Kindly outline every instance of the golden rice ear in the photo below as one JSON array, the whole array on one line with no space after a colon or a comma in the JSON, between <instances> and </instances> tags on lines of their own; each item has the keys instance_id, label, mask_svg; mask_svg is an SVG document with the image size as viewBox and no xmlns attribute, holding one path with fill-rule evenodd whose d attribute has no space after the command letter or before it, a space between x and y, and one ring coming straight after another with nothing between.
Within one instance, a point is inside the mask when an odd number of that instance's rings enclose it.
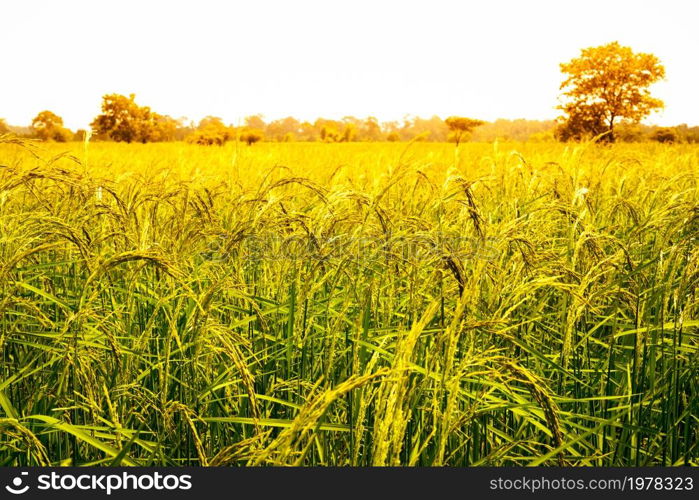
<instances>
[{"instance_id":1,"label":"golden rice ear","mask_svg":"<svg viewBox=\"0 0 699 500\"><path fill-rule=\"evenodd\" d=\"M389 369L383 369L376 372L358 376L353 376L331 389L320 392L309 400L307 404L301 408L297 417L281 432L277 438L264 449L259 451L253 458L249 465L262 465L267 463L274 465L301 465L313 441L314 433L318 427L318 422L325 414L331 404L349 392L377 379L390 375Z\"/></svg>"},{"instance_id":2,"label":"golden rice ear","mask_svg":"<svg viewBox=\"0 0 699 500\"><path fill-rule=\"evenodd\" d=\"M553 438L555 448L560 448L563 444L563 433L561 427L561 422L559 416L559 411L548 389L542 380L537 377L530 371L520 366L515 361L506 361L501 364L502 369L514 376L514 381L518 382L524 385L530 393L533 398L543 411L547 425ZM565 466L562 452L557 457L559 466Z\"/></svg>"},{"instance_id":3,"label":"golden rice ear","mask_svg":"<svg viewBox=\"0 0 699 500\"><path fill-rule=\"evenodd\" d=\"M2 436L0 439L0 452L7 451L8 448L26 451L34 465L43 466L43 467L51 465L46 448L36 435L27 427L19 422L16 418L0 418L0 429Z\"/></svg>"}]
</instances>

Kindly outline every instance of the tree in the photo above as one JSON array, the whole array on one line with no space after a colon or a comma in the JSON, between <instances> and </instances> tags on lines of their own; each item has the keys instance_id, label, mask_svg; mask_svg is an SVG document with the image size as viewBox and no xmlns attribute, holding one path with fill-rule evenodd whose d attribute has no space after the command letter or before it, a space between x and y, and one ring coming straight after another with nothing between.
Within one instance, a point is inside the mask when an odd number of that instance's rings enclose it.
<instances>
[{"instance_id":1,"label":"tree","mask_svg":"<svg viewBox=\"0 0 699 500\"><path fill-rule=\"evenodd\" d=\"M109 138L118 142L123 141L128 143L135 142L164 141L175 139L180 122L168 116L158 114L146 106L139 106L135 101L135 95L131 93L129 97L118 94L103 95L102 113L95 118L91 124L92 129L96 135Z\"/></svg>"},{"instance_id":2,"label":"tree","mask_svg":"<svg viewBox=\"0 0 699 500\"><path fill-rule=\"evenodd\" d=\"M246 129L241 132L240 136L240 140L244 142L249 146L250 146L260 141L264 138L264 134L262 130L256 129Z\"/></svg>"},{"instance_id":3,"label":"tree","mask_svg":"<svg viewBox=\"0 0 699 500\"><path fill-rule=\"evenodd\" d=\"M45 141L50 140L58 142L64 142L69 141L72 137L71 131L64 127L62 118L51 111L46 110L41 112L32 120L31 127L33 134L38 138Z\"/></svg>"},{"instance_id":4,"label":"tree","mask_svg":"<svg viewBox=\"0 0 699 500\"><path fill-rule=\"evenodd\" d=\"M359 140L366 141L377 141L381 140L382 136L382 132L377 117L370 116L363 121L360 125L359 136Z\"/></svg>"},{"instance_id":5,"label":"tree","mask_svg":"<svg viewBox=\"0 0 699 500\"><path fill-rule=\"evenodd\" d=\"M223 121L220 117L208 115L201 119L197 127L198 130L203 130L209 128L224 128L226 127Z\"/></svg>"},{"instance_id":6,"label":"tree","mask_svg":"<svg viewBox=\"0 0 699 500\"><path fill-rule=\"evenodd\" d=\"M286 142L290 134L295 137L299 132L301 128L301 125L299 121L292 117L288 117L273 121L268 124L265 129L265 134L270 140L274 140L280 142Z\"/></svg>"},{"instance_id":7,"label":"tree","mask_svg":"<svg viewBox=\"0 0 699 500\"><path fill-rule=\"evenodd\" d=\"M572 140L579 141L585 139L589 139L606 134L608 130L605 117L604 106L600 103L589 104L572 107L567 111L568 117L562 121L556 129L555 134L558 139L565 142Z\"/></svg>"},{"instance_id":8,"label":"tree","mask_svg":"<svg viewBox=\"0 0 699 500\"><path fill-rule=\"evenodd\" d=\"M463 139L467 137L473 129L486 123L485 122L477 119L463 117L453 116L447 118L445 122L451 132L451 135L457 147Z\"/></svg>"},{"instance_id":9,"label":"tree","mask_svg":"<svg viewBox=\"0 0 699 500\"><path fill-rule=\"evenodd\" d=\"M342 135L341 142L352 142L356 140L357 134L357 126L353 123L349 122L344 124L344 129Z\"/></svg>"},{"instance_id":10,"label":"tree","mask_svg":"<svg viewBox=\"0 0 699 500\"><path fill-rule=\"evenodd\" d=\"M430 141L440 142L444 142L448 140L449 127L442 119L437 116L433 116L427 120L416 116L412 121L412 127L413 134L418 135L425 134Z\"/></svg>"},{"instance_id":11,"label":"tree","mask_svg":"<svg viewBox=\"0 0 699 500\"><path fill-rule=\"evenodd\" d=\"M245 120L245 126L250 129L254 129L263 130L265 129L266 125L261 114L256 114L258 115L253 115L245 117L244 122Z\"/></svg>"},{"instance_id":12,"label":"tree","mask_svg":"<svg viewBox=\"0 0 699 500\"><path fill-rule=\"evenodd\" d=\"M150 118L147 140L152 142L169 141L177 140L177 135L178 129L182 127L182 121L178 120L166 115L162 115L152 112Z\"/></svg>"},{"instance_id":13,"label":"tree","mask_svg":"<svg viewBox=\"0 0 699 500\"><path fill-rule=\"evenodd\" d=\"M217 145L221 146L234 137L234 131L229 127L224 124L221 118L212 116L207 116L200 121L196 131L187 137L187 142L202 145Z\"/></svg>"},{"instance_id":14,"label":"tree","mask_svg":"<svg viewBox=\"0 0 699 500\"><path fill-rule=\"evenodd\" d=\"M672 143L677 142L678 138L676 132L671 128L664 127L657 130L651 135L651 139L658 142L665 143Z\"/></svg>"},{"instance_id":15,"label":"tree","mask_svg":"<svg viewBox=\"0 0 699 500\"><path fill-rule=\"evenodd\" d=\"M317 140L318 136L317 131L312 123L308 122L309 121L305 121L300 124L299 133L300 140L312 142Z\"/></svg>"},{"instance_id":16,"label":"tree","mask_svg":"<svg viewBox=\"0 0 699 500\"><path fill-rule=\"evenodd\" d=\"M665 77L665 69L655 55L647 53L634 53L631 48L622 46L617 41L606 45L583 49L579 57L560 65L561 71L567 76L559 88L563 91L564 103L558 108L563 110L567 116L567 121L577 121L572 128L576 131L575 136L581 131L593 135L599 135L597 128L601 127L607 141L614 142L614 125L619 120L637 122L655 110L664 107L662 101L650 95L649 86Z\"/></svg>"},{"instance_id":17,"label":"tree","mask_svg":"<svg viewBox=\"0 0 699 500\"><path fill-rule=\"evenodd\" d=\"M95 118L91 124L94 133L99 136L106 136L118 142L123 141L129 143L139 140L140 127L139 124L144 118L144 113L140 106L136 105L134 93L128 97L118 94L109 94L104 96L101 108L103 112Z\"/></svg>"},{"instance_id":18,"label":"tree","mask_svg":"<svg viewBox=\"0 0 699 500\"><path fill-rule=\"evenodd\" d=\"M318 135L321 141L326 142L340 142L342 139L342 135L341 130L343 129L343 125L341 122L322 118L318 118L314 123L314 129L318 131Z\"/></svg>"}]
</instances>

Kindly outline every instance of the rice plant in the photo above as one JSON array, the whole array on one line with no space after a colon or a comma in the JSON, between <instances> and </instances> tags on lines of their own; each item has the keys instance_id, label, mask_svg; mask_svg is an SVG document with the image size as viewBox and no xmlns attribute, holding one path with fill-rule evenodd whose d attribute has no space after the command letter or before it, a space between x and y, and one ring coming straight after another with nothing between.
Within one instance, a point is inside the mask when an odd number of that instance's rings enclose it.
<instances>
[{"instance_id":1,"label":"rice plant","mask_svg":"<svg viewBox=\"0 0 699 500\"><path fill-rule=\"evenodd\" d=\"M181 144L34 145L5 137L0 147L0 459L2 465L262 465L410 466L547 465L604 466L698 465L699 201L699 148L687 145L463 144L457 154L449 144L259 144L252 148L210 148Z\"/></svg>"}]
</instances>

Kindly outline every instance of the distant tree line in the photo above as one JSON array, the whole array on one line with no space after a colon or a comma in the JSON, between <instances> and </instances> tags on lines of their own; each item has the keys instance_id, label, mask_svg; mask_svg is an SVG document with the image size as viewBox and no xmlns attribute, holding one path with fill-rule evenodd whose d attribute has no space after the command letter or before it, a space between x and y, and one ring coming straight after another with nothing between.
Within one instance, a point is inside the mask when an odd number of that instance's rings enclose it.
<instances>
[{"instance_id":1,"label":"distant tree line","mask_svg":"<svg viewBox=\"0 0 699 500\"><path fill-rule=\"evenodd\" d=\"M328 143L382 141L423 141L460 143L468 140L479 141L509 140L520 141L570 141L591 140L613 142L618 140L627 142L644 141L699 143L699 127L690 127L685 124L672 127L643 126L640 120L664 106L663 102L650 94L649 87L665 77L665 69L654 54L635 53L629 48L613 42L602 46L583 49L580 56L560 65L565 78L561 85L561 118L548 121L502 119L489 123L477 119L459 116L425 118L406 116L403 120L382 122L374 117L361 118L346 116L339 120L319 118L312 122L289 117L266 122L261 115L248 116L240 126L226 124L220 117L206 116L197 125L184 118L177 119L153 111L150 107L137 104L134 95L107 94L103 97L101 112L92 122L90 131L79 130L74 133L65 127L61 117L48 110L39 113L28 128L10 127L0 118L0 134L11 131L43 140L63 142L71 140L83 140L89 136L93 139L131 143L138 142L184 141L201 145L222 145L229 141L239 141L251 145L261 141L277 142L316 141Z\"/></svg>"},{"instance_id":2,"label":"distant tree line","mask_svg":"<svg viewBox=\"0 0 699 500\"><path fill-rule=\"evenodd\" d=\"M196 123L190 122L185 118L176 119L156 112L149 107L138 104L134 95L107 94L103 97L101 112L91 123L91 131L81 130L73 132L64 127L62 118L48 110L39 113L27 130L14 127L14 131L29 137L59 142L74 140L84 140L89 133L91 140L137 143L172 141L182 141L203 145L220 145L236 140L252 145L263 140L273 142L314 141L328 143L382 141L405 141L460 142L469 138L477 127L484 125L484 121L463 117L450 117L444 120L436 115L428 119L407 116L401 121L379 122L376 117L361 118L347 116L339 120L319 118L312 122L299 120L291 116L267 122L259 114L246 117L240 126L225 123L220 117L208 116ZM4 128L11 129L0 120L0 134Z\"/></svg>"},{"instance_id":3,"label":"distant tree line","mask_svg":"<svg viewBox=\"0 0 699 500\"><path fill-rule=\"evenodd\" d=\"M209 116L203 119L197 124L161 115L156 116L130 131L123 125L116 126L117 120L100 120L101 124L112 124L113 136L108 128L92 130L91 140L136 142L181 141L204 145L220 145L237 140L250 145L260 141L275 142L310 141L323 142L379 142L383 141L404 142L413 140L435 142L455 142L456 138L444 120L436 116L428 119L417 117L407 117L401 121L380 122L374 117L363 119L348 117L341 120L318 119L313 122L301 121L291 117L266 122L258 115L247 117L242 126L226 125L221 118ZM557 140L561 124L555 120L500 119L476 126L466 136L468 140L476 142L511 141L522 141L545 142ZM699 143L699 127L684 124L672 127L651 126L638 123L620 123L615 129L616 141L635 142L656 141L666 143ZM63 126L62 119L53 113L44 111L38 114L29 127L10 126L0 118L0 134L12 132L21 136L59 142L74 141L84 141L87 130L71 131Z\"/></svg>"}]
</instances>

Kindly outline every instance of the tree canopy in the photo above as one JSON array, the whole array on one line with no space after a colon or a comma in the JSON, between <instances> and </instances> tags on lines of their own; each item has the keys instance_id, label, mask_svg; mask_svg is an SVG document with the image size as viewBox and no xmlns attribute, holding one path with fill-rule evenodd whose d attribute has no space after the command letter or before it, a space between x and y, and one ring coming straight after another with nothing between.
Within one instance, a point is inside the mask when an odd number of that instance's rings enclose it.
<instances>
[{"instance_id":1,"label":"tree canopy","mask_svg":"<svg viewBox=\"0 0 699 500\"><path fill-rule=\"evenodd\" d=\"M65 142L72 139L72 135L71 131L64 127L63 118L50 111L46 110L41 112L32 120L31 127L33 134L38 138L42 140L52 140L58 142Z\"/></svg>"},{"instance_id":2,"label":"tree canopy","mask_svg":"<svg viewBox=\"0 0 699 500\"><path fill-rule=\"evenodd\" d=\"M451 137L458 147L458 144L465 138L477 127L485 124L485 122L477 119L455 116L450 116L445 121L451 132Z\"/></svg>"},{"instance_id":3,"label":"tree canopy","mask_svg":"<svg viewBox=\"0 0 699 500\"><path fill-rule=\"evenodd\" d=\"M174 140L179 123L171 117L158 114L154 112L147 106L139 106L135 101L135 95L131 93L129 97L118 94L103 95L102 113L95 118L91 124L94 133L99 136L106 137L116 141L131 142L144 142Z\"/></svg>"},{"instance_id":4,"label":"tree canopy","mask_svg":"<svg viewBox=\"0 0 699 500\"><path fill-rule=\"evenodd\" d=\"M202 145L222 145L235 136L234 130L230 127L226 126L221 118L212 116L207 116L200 121L196 130L186 138L186 142Z\"/></svg>"},{"instance_id":5,"label":"tree canopy","mask_svg":"<svg viewBox=\"0 0 699 500\"><path fill-rule=\"evenodd\" d=\"M604 134L605 141L615 141L614 129L616 122L623 120L637 122L655 110L663 107L663 101L651 96L649 86L665 77L665 69L656 56L648 53L634 53L631 48L622 46L617 41L602 46L583 49L580 56L560 65L561 71L567 77L561 84L563 103L559 108L567 115L557 134L563 139L579 139L585 135L592 136Z\"/></svg>"}]
</instances>

